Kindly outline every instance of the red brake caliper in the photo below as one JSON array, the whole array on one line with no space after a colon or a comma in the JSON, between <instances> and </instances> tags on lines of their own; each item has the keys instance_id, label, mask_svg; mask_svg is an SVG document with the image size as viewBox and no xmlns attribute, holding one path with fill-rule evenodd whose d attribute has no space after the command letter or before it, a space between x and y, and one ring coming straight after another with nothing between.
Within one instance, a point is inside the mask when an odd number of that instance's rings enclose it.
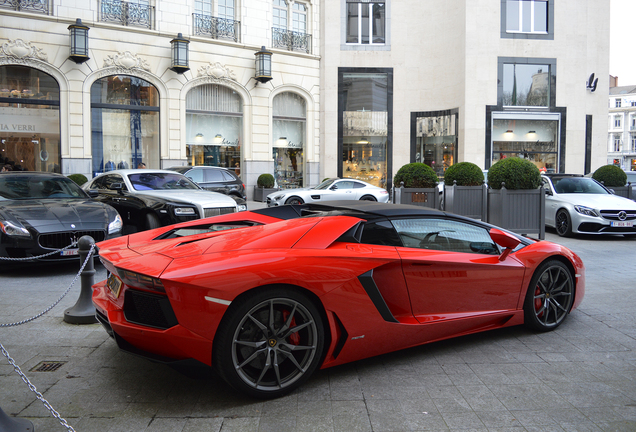
<instances>
[{"instance_id":1,"label":"red brake caliper","mask_svg":"<svg viewBox=\"0 0 636 432\"><path fill-rule=\"evenodd\" d=\"M293 345L299 345L300 341L300 336L297 331L296 333L292 333L289 337L289 342ZM285 322L288 319L290 312L284 309L283 314L283 318ZM290 329L296 326L295 316L291 321L290 325Z\"/></svg>"},{"instance_id":2,"label":"red brake caliper","mask_svg":"<svg viewBox=\"0 0 636 432\"><path fill-rule=\"evenodd\" d=\"M535 303L535 311L539 312L538 311L541 309L542 305L542 302L540 298L535 298L534 305ZM541 292L539 287L537 285L535 292L535 296L538 296ZM540 318L543 314L543 312L542 311L539 315Z\"/></svg>"}]
</instances>

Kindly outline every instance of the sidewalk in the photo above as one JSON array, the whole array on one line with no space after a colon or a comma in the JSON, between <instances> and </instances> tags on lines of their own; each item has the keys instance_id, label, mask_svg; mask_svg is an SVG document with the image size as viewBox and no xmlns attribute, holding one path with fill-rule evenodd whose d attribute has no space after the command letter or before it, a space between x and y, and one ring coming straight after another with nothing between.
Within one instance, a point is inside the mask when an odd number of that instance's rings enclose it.
<instances>
[{"instance_id":1,"label":"sidewalk","mask_svg":"<svg viewBox=\"0 0 636 432\"><path fill-rule=\"evenodd\" d=\"M190 378L162 365L121 352L99 324L73 325L63 322L64 310L74 305L79 295L80 279L62 302L42 318L16 327L0 328L0 342L45 398L77 432L84 432L299 431L504 431L598 431L636 430L636 245L636 241L619 237L562 239L549 231L545 238L568 246L581 256L587 267L587 293L582 305L553 333L532 333L521 327L506 328L409 349L317 372L302 388L283 398L269 401L253 400L235 392L213 374ZM79 263L47 267L37 266L0 273L0 323L11 323L35 316L59 298L78 271ZM0 355L0 407L7 414L32 421L37 432L65 430L22 381L4 357ZM105 269L97 264L95 282L105 278ZM248 202L248 208L263 207L264 203Z\"/></svg>"}]
</instances>

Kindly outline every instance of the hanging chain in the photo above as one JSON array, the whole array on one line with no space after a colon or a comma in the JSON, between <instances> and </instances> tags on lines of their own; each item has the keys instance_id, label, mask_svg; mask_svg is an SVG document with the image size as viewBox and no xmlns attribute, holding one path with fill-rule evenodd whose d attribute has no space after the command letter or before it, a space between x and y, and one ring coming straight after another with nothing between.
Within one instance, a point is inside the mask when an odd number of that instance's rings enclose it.
<instances>
[{"instance_id":1,"label":"hanging chain","mask_svg":"<svg viewBox=\"0 0 636 432\"><path fill-rule=\"evenodd\" d=\"M76 246L78 242L74 241L69 245L61 249L50 252L39 256L22 258L20 258L0 257L0 260L15 261L29 261L45 257L56 254L60 252Z\"/></svg>"}]
</instances>

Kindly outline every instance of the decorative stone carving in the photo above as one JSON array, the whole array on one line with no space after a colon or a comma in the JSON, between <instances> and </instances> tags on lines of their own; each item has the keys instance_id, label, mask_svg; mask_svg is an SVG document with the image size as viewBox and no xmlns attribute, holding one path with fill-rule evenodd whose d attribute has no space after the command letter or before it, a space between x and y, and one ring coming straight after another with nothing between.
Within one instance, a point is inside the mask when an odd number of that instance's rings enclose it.
<instances>
[{"instance_id":1,"label":"decorative stone carving","mask_svg":"<svg viewBox=\"0 0 636 432\"><path fill-rule=\"evenodd\" d=\"M33 59L48 62L48 56L41 49L34 46L32 44L21 39L17 39L13 40L10 40L2 45L2 56L10 57L19 60L26 60Z\"/></svg>"},{"instance_id":2,"label":"decorative stone carving","mask_svg":"<svg viewBox=\"0 0 636 432\"><path fill-rule=\"evenodd\" d=\"M210 64L199 67L198 72L198 77L205 77L207 76L212 77L218 80L227 79L236 81L235 73L231 70L218 62L214 63L215 64L210 63Z\"/></svg>"},{"instance_id":3,"label":"decorative stone carving","mask_svg":"<svg viewBox=\"0 0 636 432\"><path fill-rule=\"evenodd\" d=\"M133 55L129 50L125 52L120 52L115 55L110 55L105 59L104 63L104 67L117 67L129 70L132 69L142 69L150 72L150 66L148 62L137 55Z\"/></svg>"}]
</instances>

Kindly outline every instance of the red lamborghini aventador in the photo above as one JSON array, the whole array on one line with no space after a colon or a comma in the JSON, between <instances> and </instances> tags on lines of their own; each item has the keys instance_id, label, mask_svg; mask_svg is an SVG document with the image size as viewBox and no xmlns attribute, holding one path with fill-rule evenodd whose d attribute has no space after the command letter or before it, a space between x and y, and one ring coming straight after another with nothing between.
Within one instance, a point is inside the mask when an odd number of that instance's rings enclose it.
<instances>
[{"instance_id":1,"label":"red lamborghini aventador","mask_svg":"<svg viewBox=\"0 0 636 432\"><path fill-rule=\"evenodd\" d=\"M558 327L583 299L585 283L584 265L576 254L557 244L529 239L478 221L422 207L355 201L273 207L250 212L241 212L164 227L98 243L100 258L108 271L108 279L94 286L93 300L100 321L121 349L169 364L196 360L214 367L229 384L250 395L262 398L278 397L300 386L315 370L442 339L521 324L542 332Z\"/></svg>"}]
</instances>

